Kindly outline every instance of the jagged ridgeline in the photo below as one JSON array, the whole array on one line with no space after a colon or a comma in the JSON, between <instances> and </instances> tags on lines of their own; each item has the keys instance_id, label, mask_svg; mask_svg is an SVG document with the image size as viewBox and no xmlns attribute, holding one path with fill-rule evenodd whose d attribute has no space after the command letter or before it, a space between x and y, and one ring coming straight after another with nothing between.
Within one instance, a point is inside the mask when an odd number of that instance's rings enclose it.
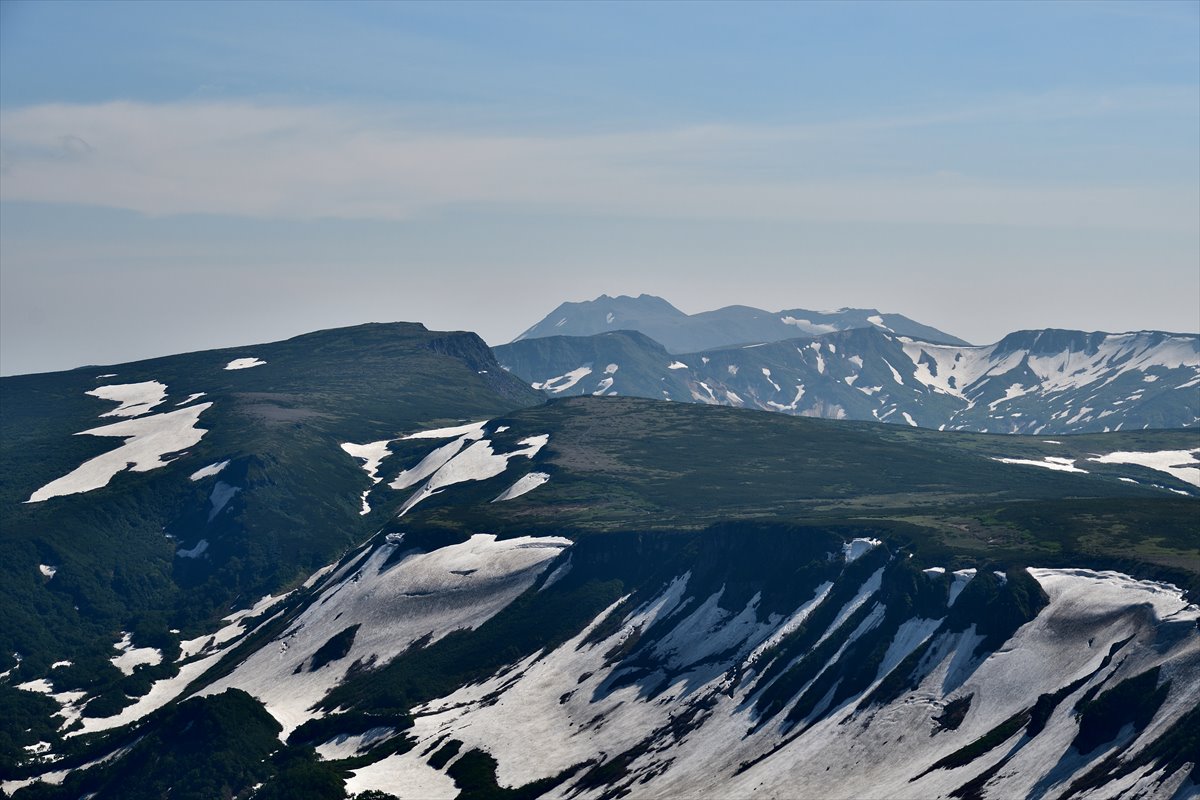
<instances>
[{"instance_id":1,"label":"jagged ridgeline","mask_svg":"<svg viewBox=\"0 0 1200 800\"><path fill-rule=\"evenodd\" d=\"M804 416L873 421L946 430L1055 435L1074 433L1193 427L1200 421L1200 335L1149 331L1119 334L1056 330L1016 332L988 346L959 345L905 335L873 325L800 338L772 339L693 352L672 351L639 330L622 330L587 336L541 335L494 348L501 364L549 396L619 395L757 409Z\"/></svg>"},{"instance_id":2,"label":"jagged ridgeline","mask_svg":"<svg viewBox=\"0 0 1200 800\"><path fill-rule=\"evenodd\" d=\"M36 613L50 613L69 634L12 624L13 647L28 649L0 683L7 704L5 790L27 797L214 797L338 797L371 790L399 797L960 797L1189 796L1197 791L1195 698L1200 697L1200 613L1184 594L1200 587L1195 431L1153 430L1050 438L959 433L616 397L546 400L498 368L475 338L375 326L321 334L344 345L300 348L290 343L187 356L212 365L130 375L167 384L168 402L151 387L82 395L117 378L60 387L44 406L80 409L37 438L94 446L5 479L6 519L23 520L10 566L28 596L4 599L36 627ZM177 382L181 410L212 402L189 427L208 431L163 467L117 471L104 488L61 495L82 462L119 442L70 435L107 422L96 415L124 407L132 423L174 411ZM116 578L121 540L156 542L161 592L131 606ZM249 581L229 565L260 551L288 566ZM65 578L81 571L113 608L98 614ZM164 510L149 524L107 528L161 502ZM330 526L327 556L299 546ZM291 346L296 367L269 380Z\"/></svg>"}]
</instances>

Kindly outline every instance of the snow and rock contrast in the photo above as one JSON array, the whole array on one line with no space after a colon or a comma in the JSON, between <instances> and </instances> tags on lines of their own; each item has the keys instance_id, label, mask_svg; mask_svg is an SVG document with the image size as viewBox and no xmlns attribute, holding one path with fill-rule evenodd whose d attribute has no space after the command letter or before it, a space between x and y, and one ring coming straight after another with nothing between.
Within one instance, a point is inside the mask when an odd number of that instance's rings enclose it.
<instances>
[{"instance_id":1,"label":"snow and rock contrast","mask_svg":"<svg viewBox=\"0 0 1200 800\"><path fill-rule=\"evenodd\" d=\"M1017 332L990 346L973 346L932 343L874 326L822 334L814 339L797 339L693 353L676 359L656 341L631 330L581 337L532 338L495 348L498 359L512 371L550 394L612 394L752 408L806 416L877 421L941 429L1003 433L1056 434L1196 426L1200 421L1200 336L1149 331L1114 334L1053 330ZM586 376L609 360L620 362L621 372L605 376L605 385L561 380L566 375Z\"/></svg>"},{"instance_id":2,"label":"snow and rock contrast","mask_svg":"<svg viewBox=\"0 0 1200 800\"><path fill-rule=\"evenodd\" d=\"M418 641L429 644L455 631L478 627L528 588L547 565L571 542L567 539L526 537L499 541L492 535L479 534L462 544L403 557L403 544L386 544L323 581L321 594L290 625L286 632L260 649L229 676L205 690L210 693L229 687L242 688L260 699L287 730L314 716L313 706L351 670L384 665Z\"/></svg>"},{"instance_id":3,"label":"snow and rock contrast","mask_svg":"<svg viewBox=\"0 0 1200 800\"><path fill-rule=\"evenodd\" d=\"M1195 699L1200 696L1200 611L1171 586L1090 570L1036 569L1009 575L933 568L918 573L879 545L858 539L846 549L866 548L841 575L796 598L796 608L764 612L760 592L731 605L720 588L710 595L686 572L640 602L612 604L562 645L526 657L481 683L472 684L416 708L413 749L355 770L352 787L393 792L425 787L434 796L452 796L453 783L429 753L452 742L457 752L483 751L495 759L498 785L514 788L551 780L546 797L605 797L628 788L641 797L743 796L860 798L960 796L972 786L986 797L1071 797L1108 785L1112 796L1188 797L1193 763L1164 755L1195 721ZM1139 709L1114 710L1108 699L1144 691ZM1015 600L1024 608L1016 617L997 622L993 608ZM897 614L896 591L909 595L913 610ZM278 681L313 682L280 674Z\"/></svg>"}]
</instances>

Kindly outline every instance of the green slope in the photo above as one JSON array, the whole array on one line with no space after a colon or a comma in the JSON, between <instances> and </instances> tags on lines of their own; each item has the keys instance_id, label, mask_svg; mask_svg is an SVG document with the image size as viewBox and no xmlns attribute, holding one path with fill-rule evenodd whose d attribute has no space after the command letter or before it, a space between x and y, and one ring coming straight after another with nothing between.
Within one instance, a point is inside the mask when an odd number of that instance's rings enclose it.
<instances>
[{"instance_id":1,"label":"green slope","mask_svg":"<svg viewBox=\"0 0 1200 800\"><path fill-rule=\"evenodd\" d=\"M499 368L485 344L475 334L431 332L416 324L398 322L319 332L276 343L180 355L121 365L0 379L0 501L3 551L0 566L0 672L22 661L0 690L0 749L8 751L39 733L18 721L47 702L44 697L10 688L23 680L48 675L52 661L73 661L53 671L55 691L81 689L100 695L83 713L104 717L145 692L153 679L173 674L179 640L213 628L218 617L296 583L378 529L379 515L360 516L360 494L371 485L359 462L340 450L340 443L376 441L419 429L490 417L543 399ZM146 472L120 472L102 489L26 504L33 491L121 443L117 438L73 435L117 420L97 418L115 404L84 394L98 385L153 380L167 384L168 400L153 412L169 411L196 392L213 405L199 416L203 439L167 466ZM132 632L134 646L160 648L165 662L124 676L109 661L122 630ZM213 516L210 498L216 479L240 489L222 512ZM219 478L192 482L187 477L202 466L229 460ZM243 356L266 360L265 366L229 371L225 364ZM175 550L193 548L200 540L209 543L201 558L179 558ZM58 568L52 579L39 572L39 564Z\"/></svg>"},{"instance_id":2,"label":"green slope","mask_svg":"<svg viewBox=\"0 0 1200 800\"><path fill-rule=\"evenodd\" d=\"M616 530L695 530L729 520L852 522L891 526L941 557L986 558L1021 564L1123 565L1195 585L1200 577L1200 512L1196 500L1159 487L1194 493L1196 487L1145 467L1088 461L1089 456L1122 450L1149 451L1185 449L1197 446L1195 431L1152 431L1058 437L1053 443L1039 437L941 432L873 423L838 422L713 407L622 398L570 398L523 410L495 422L512 426L509 437L548 432L551 442L527 470L550 473L550 482L512 502L487 503L515 477L512 473L481 484L464 484L424 502L413 514L392 524L397 530L429 525L520 534L539 532L580 536ZM1084 475L998 462L998 457L1039 461L1048 456L1075 460ZM392 472L412 464L384 464Z\"/></svg>"}]
</instances>

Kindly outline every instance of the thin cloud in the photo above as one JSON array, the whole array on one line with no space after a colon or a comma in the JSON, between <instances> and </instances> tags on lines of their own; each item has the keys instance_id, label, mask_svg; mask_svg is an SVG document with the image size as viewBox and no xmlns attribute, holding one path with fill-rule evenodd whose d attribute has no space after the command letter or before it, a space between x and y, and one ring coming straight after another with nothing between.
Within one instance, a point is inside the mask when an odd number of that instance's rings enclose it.
<instances>
[{"instance_id":1,"label":"thin cloud","mask_svg":"<svg viewBox=\"0 0 1200 800\"><path fill-rule=\"evenodd\" d=\"M118 102L88 105L42 105L0 113L0 200L69 203L133 210L147 215L212 214L265 218L411 219L463 207L673 218L1018 225L1194 231L1200 207L1197 191L1189 185L1101 185L1047 182L1025 176L1003 181L956 174L937 165L878 174L836 166L848 137L886 137L890 131L1014 117L1103 115L1121 109L1170 106L1180 100L1172 89L1099 97L1019 97L970 108L898 118L787 126L712 125L597 135L541 135L435 134L405 126L403 120L361 109L216 102L157 104Z\"/></svg>"}]
</instances>

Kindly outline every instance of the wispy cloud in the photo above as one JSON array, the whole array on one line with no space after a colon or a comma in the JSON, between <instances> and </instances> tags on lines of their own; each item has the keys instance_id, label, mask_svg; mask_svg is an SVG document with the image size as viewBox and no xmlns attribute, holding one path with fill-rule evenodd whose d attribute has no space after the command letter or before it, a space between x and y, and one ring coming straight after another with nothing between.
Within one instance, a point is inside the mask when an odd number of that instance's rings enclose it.
<instances>
[{"instance_id":1,"label":"wispy cloud","mask_svg":"<svg viewBox=\"0 0 1200 800\"><path fill-rule=\"evenodd\" d=\"M246 104L239 102L153 104L121 102L86 105L43 105L0 113L0 200L82 204L134 210L148 215L207 214L296 219L321 218L410 219L462 207L655 217L1105 227L1194 231L1200 208L1197 190L1183 181L1174 185L1050 181L1027 175L1003 179L965 176L920 163L897 171L848 168L845 139L896 131L1024 117L1096 115L1179 101L1170 90L1117 96L1019 98L977 107L896 118L801 126L695 126L599 135L490 135L482 132L438 134L407 124L403 117L354 108Z\"/></svg>"}]
</instances>

